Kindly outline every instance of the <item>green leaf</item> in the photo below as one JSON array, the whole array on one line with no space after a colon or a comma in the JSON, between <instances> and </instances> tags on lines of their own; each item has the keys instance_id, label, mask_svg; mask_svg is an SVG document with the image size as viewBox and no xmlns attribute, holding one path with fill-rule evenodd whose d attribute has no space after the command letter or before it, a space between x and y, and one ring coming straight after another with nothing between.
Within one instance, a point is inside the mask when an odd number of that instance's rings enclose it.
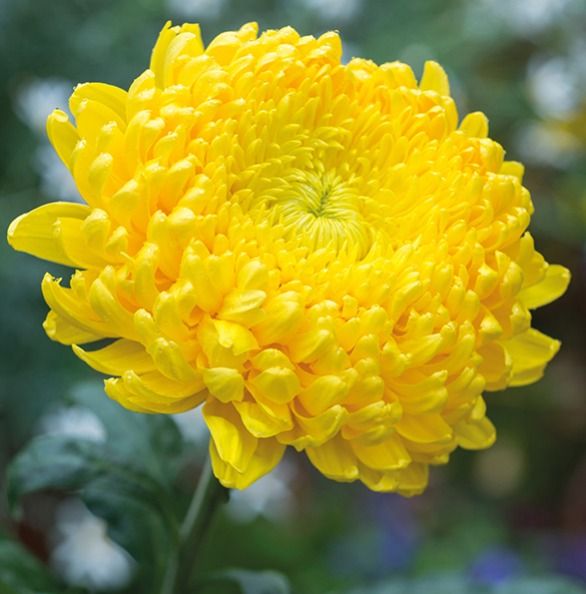
<instances>
[{"instance_id":1,"label":"green leaf","mask_svg":"<svg viewBox=\"0 0 586 594\"><path fill-rule=\"evenodd\" d=\"M156 514L142 501L109 487L110 480L93 481L83 492L82 498L92 513L104 519L108 525L108 535L132 556L140 570L136 572L133 592L141 592L158 591L158 581L163 574L168 560L168 552L174 545L171 540L170 532L160 514Z\"/></svg>"},{"instance_id":2,"label":"green leaf","mask_svg":"<svg viewBox=\"0 0 586 594\"><path fill-rule=\"evenodd\" d=\"M182 449L182 437L176 425L167 415L143 414L129 411L107 397L100 382L86 382L77 385L67 399L71 402L91 410L102 422L108 434L108 441L116 451L117 459L130 461L134 466L142 468L163 484L168 484L176 477L177 465Z\"/></svg>"},{"instance_id":3,"label":"green leaf","mask_svg":"<svg viewBox=\"0 0 586 594\"><path fill-rule=\"evenodd\" d=\"M14 512L22 496L42 489L78 490L105 469L105 454L103 445L97 442L68 437L51 435L38 437L31 441L28 446L17 455L10 465L7 474L7 495L10 508Z\"/></svg>"},{"instance_id":4,"label":"green leaf","mask_svg":"<svg viewBox=\"0 0 586 594\"><path fill-rule=\"evenodd\" d=\"M291 587L286 577L278 572L268 570L266 571L252 571L240 569L228 569L213 574L207 577L204 582L210 584L210 592L217 592L217 582L233 585L233 591L239 594L291 594Z\"/></svg>"},{"instance_id":5,"label":"green leaf","mask_svg":"<svg viewBox=\"0 0 586 594\"><path fill-rule=\"evenodd\" d=\"M0 534L0 594L28 594L28 592L37 592L53 590L57 587L56 581L45 566L21 545L17 542Z\"/></svg>"},{"instance_id":6,"label":"green leaf","mask_svg":"<svg viewBox=\"0 0 586 594\"><path fill-rule=\"evenodd\" d=\"M162 485L142 470L134 468L128 463L115 459L114 455L105 444L70 436L48 435L33 439L26 448L18 454L9 467L7 474L7 490L9 505L13 511L17 508L18 501L23 495L45 489L55 489L63 491L80 491L93 485L102 484L102 492L123 494L127 497L140 500L162 515L172 530L176 528L169 494Z\"/></svg>"},{"instance_id":7,"label":"green leaf","mask_svg":"<svg viewBox=\"0 0 586 594\"><path fill-rule=\"evenodd\" d=\"M161 415L145 415L129 412L107 398L102 387L91 381L75 388L68 402L92 411L102 422L107 432L107 439L105 443L64 435L49 435L36 438L13 460L7 475L7 491L11 509L17 511L18 501L26 494L45 489L77 492L92 512L106 520L110 537L128 551L144 569L139 577L150 589L164 569L168 550L173 547L178 533L178 520L175 514L176 499L171 492L183 451L183 443L176 425L171 419Z\"/></svg>"},{"instance_id":8,"label":"green leaf","mask_svg":"<svg viewBox=\"0 0 586 594\"><path fill-rule=\"evenodd\" d=\"M110 537L130 553L142 567L148 568L139 576L150 586L164 568L167 554L178 534L178 522L174 512L174 500L169 491L143 468L136 468L131 463L117 459L117 455L108 444L62 435L50 435L36 438L14 459L7 472L7 491L11 508L15 509L20 498L37 490L52 489L63 491L76 491L93 513L104 519L108 525Z\"/></svg>"}]
</instances>

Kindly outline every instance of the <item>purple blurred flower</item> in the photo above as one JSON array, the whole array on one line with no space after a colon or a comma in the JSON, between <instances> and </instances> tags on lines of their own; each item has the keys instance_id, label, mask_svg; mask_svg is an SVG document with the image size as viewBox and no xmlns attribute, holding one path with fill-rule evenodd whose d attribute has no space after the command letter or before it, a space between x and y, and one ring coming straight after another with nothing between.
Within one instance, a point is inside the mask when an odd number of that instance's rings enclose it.
<instances>
[{"instance_id":1,"label":"purple blurred flower","mask_svg":"<svg viewBox=\"0 0 586 594\"><path fill-rule=\"evenodd\" d=\"M553 562L553 568L556 572L579 579L586 582L586 534L581 536L569 537L562 540L551 541L547 547Z\"/></svg>"},{"instance_id":2,"label":"purple blurred flower","mask_svg":"<svg viewBox=\"0 0 586 594\"><path fill-rule=\"evenodd\" d=\"M400 570L405 569L410 565L419 546L419 532L413 512L410 500L394 495L373 495L374 504L372 508L374 518L379 531L381 541L380 556L381 564L386 571Z\"/></svg>"},{"instance_id":3,"label":"purple blurred flower","mask_svg":"<svg viewBox=\"0 0 586 594\"><path fill-rule=\"evenodd\" d=\"M487 585L495 585L520 575L523 570L523 564L517 553L505 548L492 548L484 551L477 557L470 568L469 573L472 580L478 584Z\"/></svg>"},{"instance_id":4,"label":"purple blurred flower","mask_svg":"<svg viewBox=\"0 0 586 594\"><path fill-rule=\"evenodd\" d=\"M365 510L365 515L370 516L369 521L362 523L345 538L333 544L330 554L332 571L339 576L349 575L372 579L377 579L409 568L419 546L419 532L410 501L396 495L367 493L360 498L357 508Z\"/></svg>"}]
</instances>

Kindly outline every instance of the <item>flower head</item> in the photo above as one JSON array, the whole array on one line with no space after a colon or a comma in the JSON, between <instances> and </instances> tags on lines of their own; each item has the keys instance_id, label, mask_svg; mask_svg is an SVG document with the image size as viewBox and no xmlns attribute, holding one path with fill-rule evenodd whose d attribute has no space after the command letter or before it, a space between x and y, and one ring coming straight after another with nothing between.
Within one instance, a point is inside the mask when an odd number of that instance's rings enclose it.
<instances>
[{"instance_id":1,"label":"flower head","mask_svg":"<svg viewBox=\"0 0 586 594\"><path fill-rule=\"evenodd\" d=\"M503 147L488 138L487 118L477 112L460 121L441 66L429 61L418 83L408 65L396 62L379 65L359 58L341 65L341 42L337 33L301 37L292 27L258 33L254 23L219 35L204 49L198 25L163 28L146 71L126 90L99 83L79 85L69 101L75 127L61 110L48 117L48 134L58 154L69 168L87 204L49 203L15 220L7 233L14 248L75 268L68 287L48 274L41 285L50 310L44 326L50 338L69 345L88 365L112 377L105 382L107 394L132 411L175 413L203 404L214 471L224 485L242 489L275 467L288 445L305 452L322 474L339 481L360 480L372 489L414 495L426 487L429 465L444 464L455 447L486 448L495 440L494 428L485 415L483 392L537 381L560 344L530 327L531 310L562 295L570 277L564 267L547 265L526 230L532 210L529 192L521 185L522 165L504 160ZM112 343L95 350L82 346L106 338Z\"/></svg>"}]
</instances>

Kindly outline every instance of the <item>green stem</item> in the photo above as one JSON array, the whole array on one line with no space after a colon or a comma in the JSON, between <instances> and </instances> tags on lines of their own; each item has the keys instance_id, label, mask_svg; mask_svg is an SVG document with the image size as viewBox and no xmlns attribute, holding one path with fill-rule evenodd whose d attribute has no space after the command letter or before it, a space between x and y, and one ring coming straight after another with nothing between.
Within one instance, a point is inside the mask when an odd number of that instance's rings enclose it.
<instances>
[{"instance_id":1,"label":"green stem","mask_svg":"<svg viewBox=\"0 0 586 594\"><path fill-rule=\"evenodd\" d=\"M208 458L199 480L189 507L180 528L177 548L171 556L168 563L160 594L187 594L196 556L202 541L209 527L215 511L221 503L227 502L229 491L219 483L213 474L210 462Z\"/></svg>"}]
</instances>

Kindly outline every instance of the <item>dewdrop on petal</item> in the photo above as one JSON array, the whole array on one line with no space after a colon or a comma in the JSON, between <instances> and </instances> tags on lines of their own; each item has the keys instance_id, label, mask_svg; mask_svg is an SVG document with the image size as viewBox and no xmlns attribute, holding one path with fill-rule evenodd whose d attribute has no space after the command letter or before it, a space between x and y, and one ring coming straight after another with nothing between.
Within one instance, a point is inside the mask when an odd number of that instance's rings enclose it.
<instances>
[{"instance_id":1,"label":"dewdrop on petal","mask_svg":"<svg viewBox=\"0 0 586 594\"><path fill-rule=\"evenodd\" d=\"M90 366L107 375L106 394L133 411L175 414L203 404L214 473L225 486L242 490L276 466L288 445L304 453L323 474L337 481L361 481L371 489L413 495L425 490L430 465L445 464L454 448L480 449L492 445L496 432L487 417L483 393L535 382L560 344L531 327L531 310L557 299L566 289L570 274L562 267L545 263L527 230L533 208L521 165L504 159L504 149L488 137L487 117L476 112L460 120L443 69L429 61L419 83L408 66L397 61L380 65L357 58L342 66L339 34L302 37L290 27L258 34L255 23L218 36L204 49L198 25L165 25L153 50L150 67L125 90L97 82L77 86L69 102L75 125L59 109L49 117L47 131L57 153L70 170L86 204L49 203L14 220L7 235L14 248L76 269L68 283L47 274L41 286L50 310L44 326L50 338L68 345ZM113 339L106 347L92 349L91 342Z\"/></svg>"}]
</instances>

